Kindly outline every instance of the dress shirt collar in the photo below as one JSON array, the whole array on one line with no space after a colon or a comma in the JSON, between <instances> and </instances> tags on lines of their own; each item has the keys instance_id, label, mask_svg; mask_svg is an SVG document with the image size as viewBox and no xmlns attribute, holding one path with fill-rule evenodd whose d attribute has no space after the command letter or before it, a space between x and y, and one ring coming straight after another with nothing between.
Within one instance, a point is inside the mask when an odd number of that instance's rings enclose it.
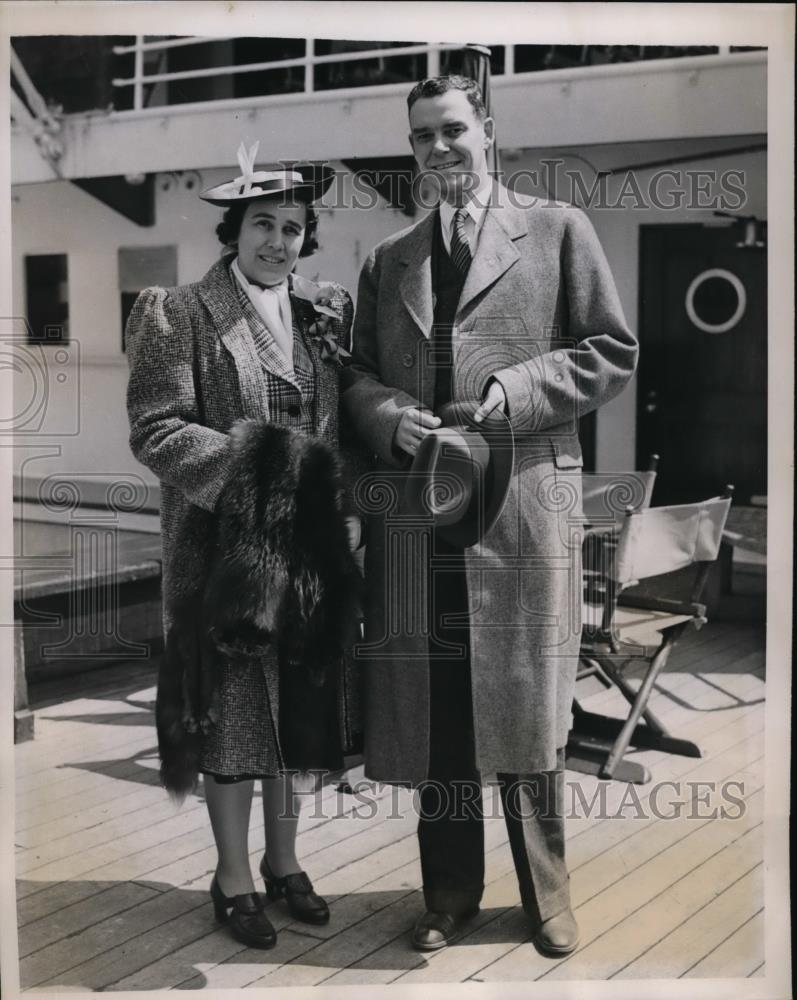
<instances>
[{"instance_id":1,"label":"dress shirt collar","mask_svg":"<svg viewBox=\"0 0 797 1000\"><path fill-rule=\"evenodd\" d=\"M465 206L470 220L472 220L475 234L479 233L483 223L486 210L489 204L492 187L492 180L488 175L474 192ZM443 200L440 204L440 218L448 246L454 222L454 217L458 206L454 206Z\"/></svg>"}]
</instances>

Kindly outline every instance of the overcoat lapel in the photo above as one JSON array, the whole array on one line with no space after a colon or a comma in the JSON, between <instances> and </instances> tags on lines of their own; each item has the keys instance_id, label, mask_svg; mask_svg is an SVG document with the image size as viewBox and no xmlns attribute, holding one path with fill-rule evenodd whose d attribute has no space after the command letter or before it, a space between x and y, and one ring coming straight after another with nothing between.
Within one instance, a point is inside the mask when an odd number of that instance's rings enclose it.
<instances>
[{"instance_id":1,"label":"overcoat lapel","mask_svg":"<svg viewBox=\"0 0 797 1000\"><path fill-rule=\"evenodd\" d=\"M484 222L475 253L464 284L457 309L458 314L474 299L503 275L521 256L513 241L527 234L528 229L524 213L510 204L507 191L496 184L490 206L485 213Z\"/></svg>"},{"instance_id":2,"label":"overcoat lapel","mask_svg":"<svg viewBox=\"0 0 797 1000\"><path fill-rule=\"evenodd\" d=\"M406 268L400 282L399 292L403 303L426 339L430 338L432 329L434 307L432 293L432 282L431 259L433 228L437 223L438 212L431 212L407 236L400 263Z\"/></svg>"},{"instance_id":3,"label":"overcoat lapel","mask_svg":"<svg viewBox=\"0 0 797 1000\"><path fill-rule=\"evenodd\" d=\"M237 370L243 415L269 417L268 402L264 388L260 363L248 323L225 261L219 261L205 276L199 286L199 293L212 318L217 333L232 357Z\"/></svg>"},{"instance_id":4,"label":"overcoat lapel","mask_svg":"<svg viewBox=\"0 0 797 1000\"><path fill-rule=\"evenodd\" d=\"M295 374L250 303L243 304L225 261L220 261L210 269L200 284L200 296L207 307L219 336L235 362L244 412L251 416L269 416L269 400L262 374L262 366L296 386ZM301 334L301 321L298 315L297 302L291 293L294 337ZM262 330L262 354L256 350L251 329ZM319 370L314 364L317 381Z\"/></svg>"},{"instance_id":5,"label":"overcoat lapel","mask_svg":"<svg viewBox=\"0 0 797 1000\"><path fill-rule=\"evenodd\" d=\"M496 184L479 238L475 255L470 266L458 305L458 313L480 294L500 278L521 256L513 241L527 234L528 230L524 212L511 204L507 190ZM438 224L439 213L433 210L407 235L401 261L406 269L400 283L400 295L403 303L425 337L429 338L432 330L434 305L432 291L431 257L434 225Z\"/></svg>"}]
</instances>

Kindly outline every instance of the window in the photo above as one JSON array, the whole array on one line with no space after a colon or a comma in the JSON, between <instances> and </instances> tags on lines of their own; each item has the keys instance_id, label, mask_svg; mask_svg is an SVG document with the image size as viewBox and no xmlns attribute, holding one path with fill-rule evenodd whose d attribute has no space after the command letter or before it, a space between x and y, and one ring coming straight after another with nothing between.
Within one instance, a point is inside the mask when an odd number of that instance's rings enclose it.
<instances>
[{"instance_id":1,"label":"window","mask_svg":"<svg viewBox=\"0 0 797 1000\"><path fill-rule=\"evenodd\" d=\"M177 246L119 247L118 255L120 300L121 308L122 350L125 351L124 333L127 320L139 293L142 289L152 286L172 286L177 284Z\"/></svg>"},{"instance_id":2,"label":"window","mask_svg":"<svg viewBox=\"0 0 797 1000\"><path fill-rule=\"evenodd\" d=\"M26 255L25 260L26 302L30 341L34 343L65 343L69 341L68 321L69 317L67 254L47 254L43 255Z\"/></svg>"}]
</instances>

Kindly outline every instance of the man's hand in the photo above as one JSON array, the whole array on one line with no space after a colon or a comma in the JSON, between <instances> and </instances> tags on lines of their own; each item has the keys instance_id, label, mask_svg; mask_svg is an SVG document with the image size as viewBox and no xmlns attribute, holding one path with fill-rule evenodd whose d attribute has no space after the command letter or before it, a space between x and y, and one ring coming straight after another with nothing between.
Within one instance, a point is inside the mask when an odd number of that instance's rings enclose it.
<instances>
[{"instance_id":1,"label":"man's hand","mask_svg":"<svg viewBox=\"0 0 797 1000\"><path fill-rule=\"evenodd\" d=\"M346 527L348 532L348 536L350 551L354 552L359 548L362 534L360 516L346 516L345 521Z\"/></svg>"},{"instance_id":2,"label":"man's hand","mask_svg":"<svg viewBox=\"0 0 797 1000\"><path fill-rule=\"evenodd\" d=\"M480 423L490 414L496 410L504 414L506 407L506 398L504 390L501 384L497 380L490 383L485 398L474 414L473 419L476 423Z\"/></svg>"},{"instance_id":3,"label":"man's hand","mask_svg":"<svg viewBox=\"0 0 797 1000\"><path fill-rule=\"evenodd\" d=\"M411 407L403 412L394 436L394 445L411 455L415 454L422 439L432 430L440 426L441 420L429 410L423 410L415 407Z\"/></svg>"}]
</instances>

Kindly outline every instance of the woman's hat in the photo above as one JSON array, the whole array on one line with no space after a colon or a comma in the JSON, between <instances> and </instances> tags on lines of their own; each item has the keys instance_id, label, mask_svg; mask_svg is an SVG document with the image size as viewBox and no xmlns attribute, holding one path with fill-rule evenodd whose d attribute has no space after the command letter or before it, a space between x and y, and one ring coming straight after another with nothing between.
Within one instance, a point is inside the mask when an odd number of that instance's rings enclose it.
<instances>
[{"instance_id":1,"label":"woman's hat","mask_svg":"<svg viewBox=\"0 0 797 1000\"><path fill-rule=\"evenodd\" d=\"M290 192L305 201L314 201L321 197L330 187L334 178L334 170L325 164L296 164L290 167L273 170L255 170L255 164L259 143L258 141L247 151L242 142L237 152L238 161L241 173L232 180L207 189L200 194L200 198L214 205L228 207L234 203Z\"/></svg>"},{"instance_id":2,"label":"woman's hat","mask_svg":"<svg viewBox=\"0 0 797 1000\"><path fill-rule=\"evenodd\" d=\"M514 439L509 421L503 413L494 411L479 424L471 419L479 404L472 401L445 404L437 414L443 423L423 438L416 452L405 488L405 509L409 515L431 517L438 535L450 544L463 548L477 544L491 529L500 515L506 499L514 465Z\"/></svg>"}]
</instances>

